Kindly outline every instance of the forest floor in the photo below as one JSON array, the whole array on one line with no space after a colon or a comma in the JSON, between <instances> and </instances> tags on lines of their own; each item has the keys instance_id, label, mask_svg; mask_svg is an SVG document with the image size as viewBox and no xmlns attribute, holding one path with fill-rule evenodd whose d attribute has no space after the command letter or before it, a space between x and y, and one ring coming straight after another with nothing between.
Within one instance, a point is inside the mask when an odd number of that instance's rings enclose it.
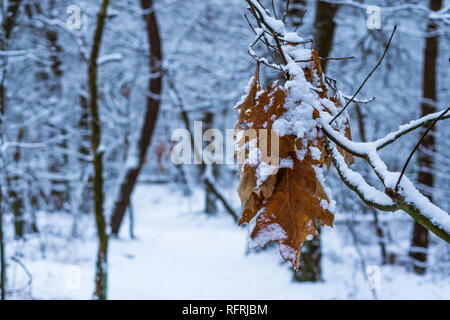
<instances>
[{"instance_id":1,"label":"forest floor","mask_svg":"<svg viewBox=\"0 0 450 320\"><path fill-rule=\"evenodd\" d=\"M417 276L402 265L381 266L379 270L379 288L371 291L363 274L361 261L366 269L379 260L377 246L360 244L360 248L366 257L362 261L349 237L344 224L337 223L335 229L323 229L323 281L318 283L293 283L290 265L282 262L276 246L255 252L247 250L248 228L237 226L231 217L222 212L212 217L202 213L203 200L200 192L193 197L181 197L174 186L156 186L140 185L134 194L135 239L130 239L128 231L128 218L122 229L120 238L110 241L109 270L109 298L114 299L373 299L373 294L382 299L450 299L450 283L446 261L439 267L436 261L442 252L442 246L432 247L430 263L435 266L424 276ZM78 217L77 226L81 237L71 237L73 216L41 213L37 218L42 235L30 237L25 241L10 243L7 254L16 258L9 261L8 276L8 286L12 292L9 298L24 299L88 299L92 298L96 244L94 233L93 217ZM404 251L408 245L405 240Z\"/></svg>"}]
</instances>

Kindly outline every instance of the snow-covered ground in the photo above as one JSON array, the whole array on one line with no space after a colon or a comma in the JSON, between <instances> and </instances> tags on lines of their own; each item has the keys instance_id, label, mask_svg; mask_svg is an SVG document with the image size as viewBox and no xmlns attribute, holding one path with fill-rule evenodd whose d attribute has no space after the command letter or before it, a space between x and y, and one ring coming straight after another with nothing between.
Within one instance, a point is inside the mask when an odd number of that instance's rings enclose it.
<instances>
[{"instance_id":1,"label":"snow-covered ground","mask_svg":"<svg viewBox=\"0 0 450 320\"><path fill-rule=\"evenodd\" d=\"M319 283L303 283L293 282L289 264L283 263L275 246L256 252L247 252L248 229L236 226L232 219L223 212L210 217L200 212L203 204L200 192L194 197L184 199L174 186L154 186L140 185L134 194L135 229L136 239L130 240L128 233L128 219L122 229L121 238L110 241L109 298L114 299L373 299L373 293L370 289L370 284L378 286L374 293L380 299L450 299L450 284L448 272L430 272L424 276L417 276L402 266L372 266L368 261L364 261L369 269L369 285L363 276L360 258L349 238L343 236L345 226L323 230L323 263L324 281ZM8 286L12 290L19 290L10 298L57 299L90 299L93 291L94 267L96 245L93 228L93 217L80 217L78 222L81 238L69 239L73 217L43 214L38 217L42 236L30 238L24 243L17 242L8 246L8 256L17 256L17 261L10 261ZM376 248L362 248L363 253L376 252ZM32 284L26 285L30 278ZM433 255L440 254L432 251Z\"/></svg>"}]
</instances>

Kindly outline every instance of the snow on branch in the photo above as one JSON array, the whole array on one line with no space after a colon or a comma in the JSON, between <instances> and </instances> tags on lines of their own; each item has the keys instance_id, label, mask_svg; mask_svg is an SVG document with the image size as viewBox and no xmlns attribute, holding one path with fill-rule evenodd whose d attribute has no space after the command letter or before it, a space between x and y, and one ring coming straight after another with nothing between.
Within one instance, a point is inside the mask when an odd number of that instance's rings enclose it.
<instances>
[{"instance_id":1,"label":"snow on branch","mask_svg":"<svg viewBox=\"0 0 450 320\"><path fill-rule=\"evenodd\" d=\"M353 102L361 104L367 104L371 102L375 101L376 98L374 97L370 97L372 98L362 100L360 99L353 98ZM345 100L350 101L352 98L352 96L350 96L342 94L342 96Z\"/></svg>"},{"instance_id":2,"label":"snow on branch","mask_svg":"<svg viewBox=\"0 0 450 320\"><path fill-rule=\"evenodd\" d=\"M383 192L368 184L361 174L350 169L347 165L343 157L338 150L335 143L329 141L328 146L330 150L332 161L340 177L345 184L358 195L365 204L383 211L394 211L398 209L397 205Z\"/></svg>"},{"instance_id":3,"label":"snow on branch","mask_svg":"<svg viewBox=\"0 0 450 320\"><path fill-rule=\"evenodd\" d=\"M409 122L408 124L401 125L396 131L392 132L381 138L372 142L357 142L349 140L338 132L333 129L326 121L326 119L331 119L331 116L327 113L322 113L321 116L324 120L322 124L322 129L326 136L345 150L355 156L365 158L373 150L379 150L394 142L401 137L421 127L425 127L427 126L437 119L442 120L450 118L450 114L442 115L444 111L439 111Z\"/></svg>"},{"instance_id":4,"label":"snow on branch","mask_svg":"<svg viewBox=\"0 0 450 320\"><path fill-rule=\"evenodd\" d=\"M411 181L405 176L401 181L398 189L394 190L400 174L399 172L392 172L388 170L386 165L375 150L368 154L368 160L377 175L386 187L385 192L394 200L398 207L409 214L413 219L421 224L426 228L449 243L450 243L450 215L435 205L417 189Z\"/></svg>"},{"instance_id":5,"label":"snow on branch","mask_svg":"<svg viewBox=\"0 0 450 320\"><path fill-rule=\"evenodd\" d=\"M443 113L437 112L426 116L420 119L413 121L406 125L401 126L399 130L390 134L385 137L374 142L361 143L351 141L332 128L328 123L331 116L325 113L321 114L322 124L322 129L325 134L333 143L329 143L330 152L333 163L344 183L352 190L368 205L381 210L388 211L394 211L400 208L407 213L416 221L441 238L450 244L450 215L435 205L417 189L411 181L405 177L396 189L396 184L399 180L400 172L390 172L385 163L379 156L377 151L402 136L441 117ZM366 159L385 187L384 193L367 184L362 176L348 168L343 158L337 150L335 144L352 154ZM393 203L386 202L386 198L380 194L388 195Z\"/></svg>"},{"instance_id":6,"label":"snow on branch","mask_svg":"<svg viewBox=\"0 0 450 320\"><path fill-rule=\"evenodd\" d=\"M419 119L411 121L407 124L400 126L398 130L390 133L383 138L376 140L375 143L377 146L377 150L381 149L395 141L399 138L416 129L422 127L426 127L430 124L437 119L442 120L450 118L450 114L446 115L442 115L445 111L440 111L435 113L429 114Z\"/></svg>"}]
</instances>

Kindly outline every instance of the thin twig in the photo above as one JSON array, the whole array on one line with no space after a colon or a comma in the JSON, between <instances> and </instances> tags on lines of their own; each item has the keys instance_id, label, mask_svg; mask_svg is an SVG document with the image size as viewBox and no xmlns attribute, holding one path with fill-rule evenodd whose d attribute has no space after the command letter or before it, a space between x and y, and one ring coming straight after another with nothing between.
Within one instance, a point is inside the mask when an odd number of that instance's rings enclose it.
<instances>
[{"instance_id":1,"label":"thin twig","mask_svg":"<svg viewBox=\"0 0 450 320\"><path fill-rule=\"evenodd\" d=\"M271 0L272 9L274 14L275 19L278 19L277 16L276 10L275 9L274 0Z\"/></svg>"},{"instance_id":2,"label":"thin twig","mask_svg":"<svg viewBox=\"0 0 450 320\"><path fill-rule=\"evenodd\" d=\"M256 43L258 39L256 39L254 43L249 46L248 53L257 63L261 63L269 67L282 72L285 73L285 72L281 66L279 64L275 65L271 64L264 58L260 58L257 56L256 55L252 49L252 45L256 44Z\"/></svg>"},{"instance_id":3,"label":"thin twig","mask_svg":"<svg viewBox=\"0 0 450 320\"><path fill-rule=\"evenodd\" d=\"M411 159L414 153L415 153L425 137L435 124L438 121L450 110L450 106L444 111L442 112L441 116L440 116L433 121L425 131L422 136L417 143L407 159L403 167L395 187L395 191L398 191L398 188L402 178Z\"/></svg>"},{"instance_id":4,"label":"thin twig","mask_svg":"<svg viewBox=\"0 0 450 320\"><path fill-rule=\"evenodd\" d=\"M256 36L257 33L255 29L252 25L248 18L248 17L245 13L244 16L248 23L250 27Z\"/></svg>"},{"instance_id":5,"label":"thin twig","mask_svg":"<svg viewBox=\"0 0 450 320\"><path fill-rule=\"evenodd\" d=\"M275 65L269 63L266 59L262 58L258 58L257 56L253 54L249 51L249 55L258 63L260 63L275 70L276 70L280 71L284 73L284 70L283 70L279 67Z\"/></svg>"},{"instance_id":6,"label":"thin twig","mask_svg":"<svg viewBox=\"0 0 450 320\"><path fill-rule=\"evenodd\" d=\"M261 23L262 24L263 24L272 35L273 38L275 42L283 63L285 65L287 65L287 60L282 49L281 45L280 40L276 31L264 20L264 16L257 6L255 6L250 0L246 0L250 7L250 10L254 16L259 26L262 27ZM264 36L268 50L270 54L270 52L269 45L267 40ZM263 10L265 10L261 3L257 0ZM273 60L276 62L276 59Z\"/></svg>"},{"instance_id":7,"label":"thin twig","mask_svg":"<svg viewBox=\"0 0 450 320\"><path fill-rule=\"evenodd\" d=\"M287 0L286 3L286 8L282 19L283 23L284 23L287 17L289 11L290 1L291 0Z\"/></svg>"},{"instance_id":8,"label":"thin twig","mask_svg":"<svg viewBox=\"0 0 450 320\"><path fill-rule=\"evenodd\" d=\"M353 59L356 57L352 56L350 57L337 57L339 58L331 57L319 57L320 62L321 61L336 60L346 60ZM305 60L295 60L295 62L310 62L315 60L313 59L309 59Z\"/></svg>"},{"instance_id":9,"label":"thin twig","mask_svg":"<svg viewBox=\"0 0 450 320\"><path fill-rule=\"evenodd\" d=\"M281 44L278 37L275 33L273 33L273 37L275 41L279 52L283 61L283 64L286 65L287 65L287 60L282 49Z\"/></svg>"},{"instance_id":10,"label":"thin twig","mask_svg":"<svg viewBox=\"0 0 450 320\"><path fill-rule=\"evenodd\" d=\"M248 2L250 6L249 8L248 8L254 17L257 23L259 28L263 29L261 22L264 20L260 20L253 4L249 1ZM272 52L270 49L271 46L268 40L267 39L265 33L264 36L264 42L267 48L269 54L272 58L274 62L278 65L280 69L282 69L281 65L277 62L276 57L272 56Z\"/></svg>"},{"instance_id":11,"label":"thin twig","mask_svg":"<svg viewBox=\"0 0 450 320\"><path fill-rule=\"evenodd\" d=\"M353 102L360 104L367 104L374 101L375 99L376 101L376 97L375 96L365 100L353 99ZM342 95L345 100L350 100L351 98L350 96Z\"/></svg>"},{"instance_id":12,"label":"thin twig","mask_svg":"<svg viewBox=\"0 0 450 320\"><path fill-rule=\"evenodd\" d=\"M248 18L248 17L245 13L244 15L245 19L247 20L248 24L252 30L255 35L257 35L257 32L253 26ZM274 49L275 49L277 48L269 43L265 44ZM257 39L262 41L264 42L261 38L262 34L261 35L261 36ZM263 32L267 33L266 31ZM256 42L255 43L256 45Z\"/></svg>"},{"instance_id":13,"label":"thin twig","mask_svg":"<svg viewBox=\"0 0 450 320\"><path fill-rule=\"evenodd\" d=\"M365 84L375 71L381 63L383 60L389 48L392 39L396 31L397 27L396 25L395 25L392 33L381 58L376 65L365 79L364 81L352 97L340 111L330 122L330 124L336 120L346 109L356 96L361 90Z\"/></svg>"}]
</instances>

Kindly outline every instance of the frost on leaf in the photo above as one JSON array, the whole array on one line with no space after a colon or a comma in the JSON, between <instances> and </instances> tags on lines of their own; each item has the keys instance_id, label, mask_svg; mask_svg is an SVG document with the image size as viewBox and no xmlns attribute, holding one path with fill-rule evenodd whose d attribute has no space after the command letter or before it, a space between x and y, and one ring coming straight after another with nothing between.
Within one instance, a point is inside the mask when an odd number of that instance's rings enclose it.
<instances>
[{"instance_id":1,"label":"frost on leaf","mask_svg":"<svg viewBox=\"0 0 450 320\"><path fill-rule=\"evenodd\" d=\"M310 240L318 234L318 224L332 226L334 217L332 213L334 203L327 192L322 171L323 166L329 167L329 157L318 119L321 112L332 113L342 105L337 97L329 98L327 88L324 83L319 57L316 52L311 51L312 61L300 68L296 65L290 70L291 78L282 86L276 81L268 85L266 91L262 90L259 79L259 66L248 88L248 94L238 106L240 114L236 128L235 137L238 150L237 155L243 157L244 161L240 161L239 172L241 179L238 191L243 208L239 224L248 223L252 224L251 239L252 246L264 247L269 241L278 241L282 258L292 262L295 268L299 268L301 247L306 240ZM263 156L260 149L265 148L272 152L274 147L278 148L279 160L276 166ZM341 126L346 135L351 138L347 120ZM261 141L260 129L267 129L267 141ZM348 163L352 163L352 158L341 150ZM270 140L277 133L277 144ZM246 135L247 130L253 130L254 135ZM266 174L260 174L265 170Z\"/></svg>"}]
</instances>

